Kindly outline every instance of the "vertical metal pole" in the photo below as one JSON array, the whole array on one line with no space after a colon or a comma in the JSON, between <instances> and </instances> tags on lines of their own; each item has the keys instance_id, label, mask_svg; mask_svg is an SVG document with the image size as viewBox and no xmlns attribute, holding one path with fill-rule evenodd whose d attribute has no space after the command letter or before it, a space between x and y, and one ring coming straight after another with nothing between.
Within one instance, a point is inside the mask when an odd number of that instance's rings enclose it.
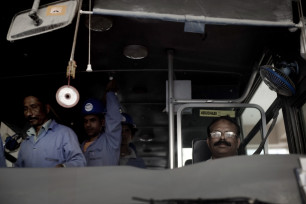
<instances>
[{"instance_id":1,"label":"vertical metal pole","mask_svg":"<svg viewBox=\"0 0 306 204\"><path fill-rule=\"evenodd\" d=\"M168 106L169 126L169 157L170 169L173 169L174 167L174 114L173 95L173 54L173 50L169 50L167 51L168 59Z\"/></svg>"}]
</instances>

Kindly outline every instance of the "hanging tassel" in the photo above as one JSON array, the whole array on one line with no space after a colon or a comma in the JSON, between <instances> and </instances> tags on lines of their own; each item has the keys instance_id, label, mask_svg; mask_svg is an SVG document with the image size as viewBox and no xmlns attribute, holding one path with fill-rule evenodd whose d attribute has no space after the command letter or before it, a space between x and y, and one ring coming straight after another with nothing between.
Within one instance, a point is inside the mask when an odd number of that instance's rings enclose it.
<instances>
[{"instance_id":1,"label":"hanging tassel","mask_svg":"<svg viewBox=\"0 0 306 204\"><path fill-rule=\"evenodd\" d=\"M68 78L73 77L71 78L75 79L75 75L76 69L77 66L75 61L74 60L70 60L67 67L66 77Z\"/></svg>"}]
</instances>

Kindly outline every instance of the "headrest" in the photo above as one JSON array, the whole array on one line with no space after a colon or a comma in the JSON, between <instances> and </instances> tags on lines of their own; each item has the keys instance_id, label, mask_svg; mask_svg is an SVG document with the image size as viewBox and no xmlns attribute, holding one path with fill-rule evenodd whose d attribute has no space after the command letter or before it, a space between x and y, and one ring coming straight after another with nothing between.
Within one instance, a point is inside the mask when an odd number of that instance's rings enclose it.
<instances>
[{"instance_id":1,"label":"headrest","mask_svg":"<svg viewBox=\"0 0 306 204\"><path fill-rule=\"evenodd\" d=\"M211 152L207 144L206 139L195 138L192 142L192 157L193 163L197 163L200 162L205 161L211 158Z\"/></svg>"}]
</instances>

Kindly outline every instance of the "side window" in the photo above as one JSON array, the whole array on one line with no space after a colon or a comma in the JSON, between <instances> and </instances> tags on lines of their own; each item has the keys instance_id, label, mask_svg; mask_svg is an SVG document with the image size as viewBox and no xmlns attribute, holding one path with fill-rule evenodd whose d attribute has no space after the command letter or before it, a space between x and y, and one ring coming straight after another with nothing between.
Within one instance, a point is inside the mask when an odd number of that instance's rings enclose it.
<instances>
[{"instance_id":1,"label":"side window","mask_svg":"<svg viewBox=\"0 0 306 204\"><path fill-rule=\"evenodd\" d=\"M268 150L268 154L289 154L289 150L284 123L282 112L280 108L276 123L266 142L266 146ZM249 103L257 104L263 108L266 112L277 96L276 92L269 89L263 81ZM247 147L247 154L249 155L253 154L256 149L261 141L259 132L249 144ZM244 120L249 120L256 119L255 116L253 118L253 113L245 113L244 117L243 115ZM272 119L267 125L267 130L269 129L272 123Z\"/></svg>"},{"instance_id":2,"label":"side window","mask_svg":"<svg viewBox=\"0 0 306 204\"><path fill-rule=\"evenodd\" d=\"M243 145L245 151L240 154L252 155L258 148L263 139L264 136L260 130L261 129L262 115L266 112L277 97L276 92L272 91L263 83L261 84L251 100L248 107L236 107L224 106L205 105L196 106L192 105L186 106L180 114L178 114L178 131L177 143L178 159L178 166L183 166L187 160L192 159L192 140L196 138L206 139L207 135L206 130L209 123L214 116L215 115L224 114L226 111L233 111L234 117L240 120L241 132L241 137L242 141L246 138L253 138ZM289 150L288 145L282 112L280 108L276 122L264 145L265 154L289 154ZM303 109L304 123L305 131L306 129L306 104L301 108ZM273 121L272 118L265 127L265 133L267 133ZM261 107L261 111L255 107L257 106ZM260 153L263 154L264 150ZM228 115L228 112L224 115Z\"/></svg>"}]
</instances>

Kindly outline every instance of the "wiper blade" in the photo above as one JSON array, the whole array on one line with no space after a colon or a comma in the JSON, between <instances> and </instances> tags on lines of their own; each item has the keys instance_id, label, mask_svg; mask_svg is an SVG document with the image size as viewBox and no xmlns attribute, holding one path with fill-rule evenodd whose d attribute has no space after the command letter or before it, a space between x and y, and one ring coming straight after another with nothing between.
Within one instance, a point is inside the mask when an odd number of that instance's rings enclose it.
<instances>
[{"instance_id":1,"label":"wiper blade","mask_svg":"<svg viewBox=\"0 0 306 204\"><path fill-rule=\"evenodd\" d=\"M226 198L216 199L171 199L159 200L151 199L147 199L135 197L133 197L134 200L141 201L145 203L156 204L275 204L277 203L273 203L261 201L260 200L243 197Z\"/></svg>"}]
</instances>

